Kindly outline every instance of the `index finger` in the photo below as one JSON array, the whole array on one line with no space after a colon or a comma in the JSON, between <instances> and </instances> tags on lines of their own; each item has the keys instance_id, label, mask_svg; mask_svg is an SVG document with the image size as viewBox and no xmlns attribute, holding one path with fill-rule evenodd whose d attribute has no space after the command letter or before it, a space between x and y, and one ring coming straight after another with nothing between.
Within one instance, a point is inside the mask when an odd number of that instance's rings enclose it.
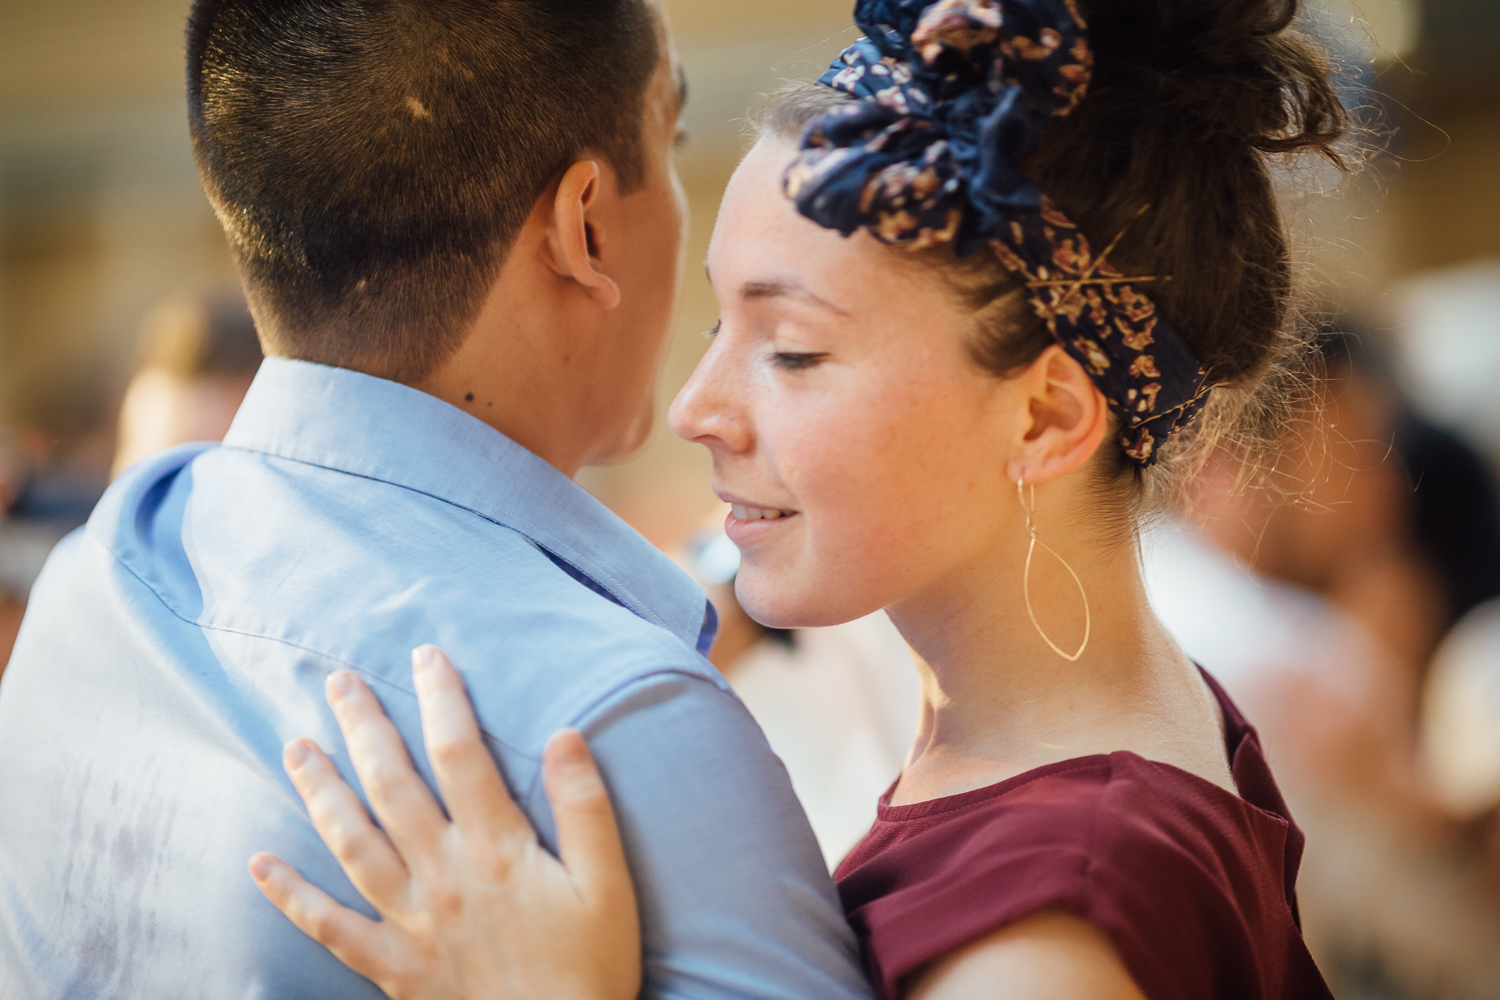
<instances>
[{"instance_id":1,"label":"index finger","mask_svg":"<svg viewBox=\"0 0 1500 1000\"><path fill-rule=\"evenodd\" d=\"M370 807L410 869L418 857L432 857L447 822L434 796L410 760L403 737L390 720L375 694L352 671L340 670L331 674L326 685L329 699L346 744L350 760L368 798Z\"/></svg>"},{"instance_id":2,"label":"index finger","mask_svg":"<svg viewBox=\"0 0 1500 1000\"><path fill-rule=\"evenodd\" d=\"M413 650L413 679L419 702L425 746L451 819L465 833L487 833L504 837L517 836L534 837L531 824L512 800L496 764L485 745L461 676L438 646L424 645Z\"/></svg>"}]
</instances>

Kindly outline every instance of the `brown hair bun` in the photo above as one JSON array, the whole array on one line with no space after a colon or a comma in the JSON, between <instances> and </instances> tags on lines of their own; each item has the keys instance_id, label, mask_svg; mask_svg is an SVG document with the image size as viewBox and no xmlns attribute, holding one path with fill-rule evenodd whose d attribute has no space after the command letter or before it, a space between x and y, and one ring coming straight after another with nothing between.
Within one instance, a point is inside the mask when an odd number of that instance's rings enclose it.
<instances>
[{"instance_id":1,"label":"brown hair bun","mask_svg":"<svg viewBox=\"0 0 1500 1000\"><path fill-rule=\"evenodd\" d=\"M1311 148L1342 165L1334 145L1344 130L1346 114L1329 82L1328 58L1319 44L1290 28L1297 16L1297 0L1226 0L1216 3L1186 0L1151 3L1126 1L1090 5L1092 34L1098 58L1095 90L1124 90L1151 106L1185 137L1219 135L1271 154Z\"/></svg>"}]
</instances>

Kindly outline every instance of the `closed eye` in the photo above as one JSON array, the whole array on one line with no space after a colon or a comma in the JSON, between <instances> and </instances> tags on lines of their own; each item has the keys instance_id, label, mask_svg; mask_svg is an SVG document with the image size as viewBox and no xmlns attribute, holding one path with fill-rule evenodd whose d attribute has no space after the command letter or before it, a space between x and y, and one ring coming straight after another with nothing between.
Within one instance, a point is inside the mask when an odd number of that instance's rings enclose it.
<instances>
[{"instance_id":1,"label":"closed eye","mask_svg":"<svg viewBox=\"0 0 1500 1000\"><path fill-rule=\"evenodd\" d=\"M716 322L712 328L703 332L704 337L711 340L716 337L720 330L722 324L722 320Z\"/></svg>"},{"instance_id":2,"label":"closed eye","mask_svg":"<svg viewBox=\"0 0 1500 1000\"><path fill-rule=\"evenodd\" d=\"M827 353L811 352L776 352L773 356L773 361L776 365L784 370L795 371L805 370L814 366L827 357Z\"/></svg>"}]
</instances>

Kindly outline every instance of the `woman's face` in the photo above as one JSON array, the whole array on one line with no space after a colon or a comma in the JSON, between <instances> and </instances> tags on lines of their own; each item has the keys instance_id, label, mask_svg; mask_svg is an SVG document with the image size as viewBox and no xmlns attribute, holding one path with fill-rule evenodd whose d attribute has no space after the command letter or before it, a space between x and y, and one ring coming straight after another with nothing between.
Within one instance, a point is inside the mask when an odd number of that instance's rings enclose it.
<instances>
[{"instance_id":1,"label":"woman's face","mask_svg":"<svg viewBox=\"0 0 1500 1000\"><path fill-rule=\"evenodd\" d=\"M968 355L962 333L968 314L935 273L902 258L863 232L846 239L801 217L780 189L781 172L796 154L792 144L772 138L758 143L733 176L724 198L707 258L710 279L720 304L720 322L709 351L671 409L671 427L683 438L705 444L713 454L715 492L734 506L725 527L743 554L736 592L744 608L765 624L783 627L835 624L942 589L988 560L989 553L1014 549L1019 503L1005 472L1009 450L1024 432L1025 404L1016 385L985 373Z\"/></svg>"}]
</instances>

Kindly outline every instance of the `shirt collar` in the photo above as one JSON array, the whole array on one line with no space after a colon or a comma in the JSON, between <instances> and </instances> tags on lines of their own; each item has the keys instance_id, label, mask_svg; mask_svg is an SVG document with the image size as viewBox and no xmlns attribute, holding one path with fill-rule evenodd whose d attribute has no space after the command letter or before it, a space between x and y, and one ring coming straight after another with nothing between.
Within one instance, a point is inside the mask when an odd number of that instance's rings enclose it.
<instances>
[{"instance_id":1,"label":"shirt collar","mask_svg":"<svg viewBox=\"0 0 1500 1000\"><path fill-rule=\"evenodd\" d=\"M639 616L670 631L700 653L711 638L716 621L702 589L640 535L557 469L488 425L436 397L404 385L349 370L279 357L265 359L223 442L226 447L249 450L405 487L470 511L513 530L591 578L613 598Z\"/></svg>"}]
</instances>

